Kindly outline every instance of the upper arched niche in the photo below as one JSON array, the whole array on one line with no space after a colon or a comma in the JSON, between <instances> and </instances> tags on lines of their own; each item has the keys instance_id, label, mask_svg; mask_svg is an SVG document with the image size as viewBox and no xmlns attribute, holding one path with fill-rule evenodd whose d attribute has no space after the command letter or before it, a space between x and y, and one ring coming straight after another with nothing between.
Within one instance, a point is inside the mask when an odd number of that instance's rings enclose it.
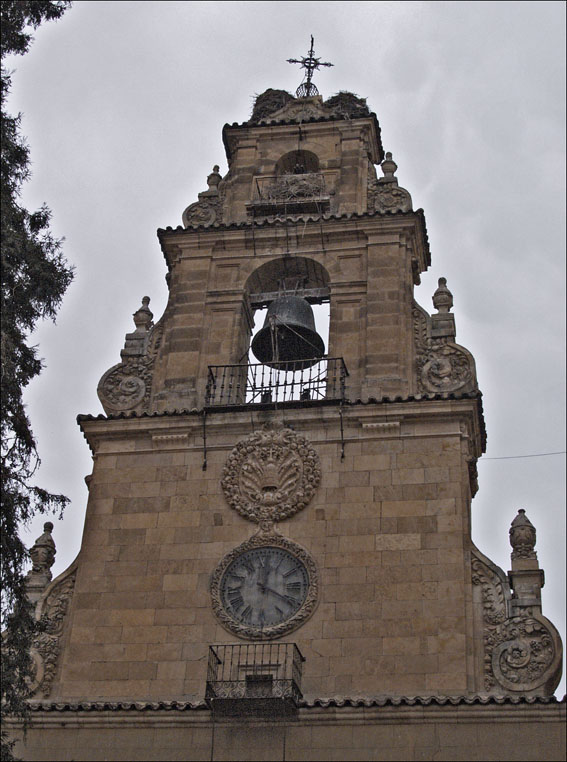
<instances>
[{"instance_id":1,"label":"upper arched niche","mask_svg":"<svg viewBox=\"0 0 567 762\"><path fill-rule=\"evenodd\" d=\"M279 176L283 174L297 174L319 172L319 160L316 154L307 150L296 150L284 154L277 162L275 166L275 174Z\"/></svg>"},{"instance_id":2,"label":"upper arched niche","mask_svg":"<svg viewBox=\"0 0 567 762\"><path fill-rule=\"evenodd\" d=\"M328 300L330 276L324 266L312 259L296 256L286 256L269 261L257 268L247 279L245 289L250 296L255 297L259 295L276 294L282 291L314 291L311 295L306 293L306 298L311 302L319 302Z\"/></svg>"}]
</instances>

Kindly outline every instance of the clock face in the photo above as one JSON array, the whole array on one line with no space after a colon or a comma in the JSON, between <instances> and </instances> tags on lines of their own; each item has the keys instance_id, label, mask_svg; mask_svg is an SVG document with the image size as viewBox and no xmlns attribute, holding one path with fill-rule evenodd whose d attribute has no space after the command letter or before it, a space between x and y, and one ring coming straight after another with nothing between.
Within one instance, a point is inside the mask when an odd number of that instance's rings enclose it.
<instances>
[{"instance_id":1,"label":"clock face","mask_svg":"<svg viewBox=\"0 0 567 762\"><path fill-rule=\"evenodd\" d=\"M299 558L281 547L261 546L240 553L227 567L221 579L219 589L221 604L225 612L233 621L259 631L281 624L294 617L305 601L309 591L309 575L305 566Z\"/></svg>"}]
</instances>

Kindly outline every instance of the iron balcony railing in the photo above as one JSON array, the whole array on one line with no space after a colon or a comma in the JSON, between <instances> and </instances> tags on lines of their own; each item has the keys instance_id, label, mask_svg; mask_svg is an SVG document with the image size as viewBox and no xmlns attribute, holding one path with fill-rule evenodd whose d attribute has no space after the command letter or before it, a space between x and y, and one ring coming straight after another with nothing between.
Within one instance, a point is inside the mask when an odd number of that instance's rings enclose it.
<instances>
[{"instance_id":1,"label":"iron balcony railing","mask_svg":"<svg viewBox=\"0 0 567 762\"><path fill-rule=\"evenodd\" d=\"M347 369L342 358L322 358L317 360L281 361L275 369L263 364L243 364L216 366L209 366L205 403L206 407L219 406L250 405L277 403L328 400L345 401Z\"/></svg>"},{"instance_id":2,"label":"iron balcony railing","mask_svg":"<svg viewBox=\"0 0 567 762\"><path fill-rule=\"evenodd\" d=\"M240 704L242 711L246 711L245 705L268 706L270 699L286 700L295 705L302 697L301 689L302 667L304 659L295 643L259 643L257 644L210 645L206 690L206 699L210 705L225 708L229 706L235 711Z\"/></svg>"}]
</instances>

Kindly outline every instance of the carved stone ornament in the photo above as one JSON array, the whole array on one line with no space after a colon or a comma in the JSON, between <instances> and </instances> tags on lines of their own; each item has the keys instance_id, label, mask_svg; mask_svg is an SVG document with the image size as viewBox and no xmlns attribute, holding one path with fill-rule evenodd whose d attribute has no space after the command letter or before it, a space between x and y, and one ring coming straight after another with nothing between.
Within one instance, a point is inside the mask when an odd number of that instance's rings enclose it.
<instances>
[{"instance_id":1,"label":"carved stone ornament","mask_svg":"<svg viewBox=\"0 0 567 762\"><path fill-rule=\"evenodd\" d=\"M183 213L182 218L184 227L198 227L202 226L207 227L216 222L221 223L223 210L221 197L207 198L196 202L187 207Z\"/></svg>"},{"instance_id":2,"label":"carved stone ornament","mask_svg":"<svg viewBox=\"0 0 567 762\"><path fill-rule=\"evenodd\" d=\"M57 670L57 664L60 651L60 639L63 632L65 618L74 589L76 577L76 567L72 566L64 576L48 591L39 612L41 620L44 624L44 630L33 639L31 655L35 668L35 674L29 689L33 692L41 692L45 698L50 695Z\"/></svg>"},{"instance_id":3,"label":"carved stone ornament","mask_svg":"<svg viewBox=\"0 0 567 762\"><path fill-rule=\"evenodd\" d=\"M319 596L319 575L316 563L309 553L299 545L276 532L271 522L265 521L260 524L259 532L227 554L215 569L211 578L210 589L213 612L223 627L240 638L256 640L270 640L282 637L295 630L309 619L317 607ZM276 555L282 551L289 559L293 557L307 579L305 593L300 607L289 614L285 620L276 624L261 627L245 621L245 611L241 611L241 616L237 618L232 608L226 605L226 586L225 573L243 558L245 565L251 553L259 550ZM279 603L282 607L282 616L286 616L286 603ZM266 588L269 594L280 595L277 591ZM300 584L296 582L287 583L287 587ZM237 582L243 576L238 576Z\"/></svg>"},{"instance_id":4,"label":"carved stone ornament","mask_svg":"<svg viewBox=\"0 0 567 762\"><path fill-rule=\"evenodd\" d=\"M472 562L472 582L482 587L484 660L484 681L486 690L492 692L500 690L527 693L533 692L551 695L558 684L561 674L561 644L553 626L542 616L529 610L518 616L509 617L506 604L506 594L503 581L495 571L481 558L474 556Z\"/></svg>"},{"instance_id":5,"label":"carved stone ornament","mask_svg":"<svg viewBox=\"0 0 567 762\"><path fill-rule=\"evenodd\" d=\"M137 357L127 359L109 369L102 377L97 388L97 392L105 410L108 414L131 411L149 399L152 378L153 362L153 357Z\"/></svg>"},{"instance_id":6,"label":"carved stone ornament","mask_svg":"<svg viewBox=\"0 0 567 762\"><path fill-rule=\"evenodd\" d=\"M105 412L109 415L125 412L143 413L149 409L154 364L163 334L163 320L152 326L145 315L145 323L140 322L144 319L143 308L134 314L136 332L126 335L125 347L122 351L122 362L113 366L102 375L97 388L97 393Z\"/></svg>"},{"instance_id":7,"label":"carved stone ornament","mask_svg":"<svg viewBox=\"0 0 567 762\"><path fill-rule=\"evenodd\" d=\"M392 155L389 151L386 155L386 159L382 162L381 167L384 173L384 177L377 179L370 172L368 176L367 199L367 207L369 211L376 211L384 213L389 212L408 212L412 210L412 201L411 196L407 190L398 186L398 181L394 174L397 168L396 164L392 159Z\"/></svg>"},{"instance_id":8,"label":"carved stone ornament","mask_svg":"<svg viewBox=\"0 0 567 762\"><path fill-rule=\"evenodd\" d=\"M285 174L275 179L266 189L266 195L269 200L280 201L292 201L307 198L311 198L323 195L325 190L323 174L318 173L306 173L302 174Z\"/></svg>"},{"instance_id":9,"label":"carved stone ornament","mask_svg":"<svg viewBox=\"0 0 567 762\"><path fill-rule=\"evenodd\" d=\"M324 106L320 96L316 96L311 98L303 98L289 102L282 108L266 117L259 120L259 124L275 122L283 122L294 121L299 123L313 119L324 117L328 118L333 115L332 111Z\"/></svg>"},{"instance_id":10,"label":"carved stone ornament","mask_svg":"<svg viewBox=\"0 0 567 762\"><path fill-rule=\"evenodd\" d=\"M430 317L422 307L414 301L413 312L413 332L416 355L416 374L417 390L421 393L434 393L453 392L466 387L471 388L476 388L476 379L473 359L471 354L464 348L444 337L434 339L430 338Z\"/></svg>"},{"instance_id":11,"label":"carved stone ornament","mask_svg":"<svg viewBox=\"0 0 567 762\"><path fill-rule=\"evenodd\" d=\"M442 344L438 342L430 342L430 351L426 354L418 356L418 386L422 386L420 391L437 392L455 391L465 386L471 380L472 376L468 353L454 344Z\"/></svg>"},{"instance_id":12,"label":"carved stone ornament","mask_svg":"<svg viewBox=\"0 0 567 762\"><path fill-rule=\"evenodd\" d=\"M302 436L287 428L275 428L265 427L238 442L227 460L221 481L222 488L229 505L245 518L258 523L262 520L281 521L288 518L304 508L311 499L320 482L321 474L319 457L309 442Z\"/></svg>"},{"instance_id":13,"label":"carved stone ornament","mask_svg":"<svg viewBox=\"0 0 567 762\"><path fill-rule=\"evenodd\" d=\"M56 552L55 544L52 536L53 526L53 522L46 522L44 525L44 532L37 539L29 552L32 563L32 568L27 576L27 580L28 584L40 580L44 583L44 587L51 581L52 577L50 569L54 563Z\"/></svg>"},{"instance_id":14,"label":"carved stone ornament","mask_svg":"<svg viewBox=\"0 0 567 762\"><path fill-rule=\"evenodd\" d=\"M369 211L387 212L407 212L412 210L412 201L411 196L408 191L393 184L386 184L382 185L377 183L369 188L368 197L368 207Z\"/></svg>"}]
</instances>

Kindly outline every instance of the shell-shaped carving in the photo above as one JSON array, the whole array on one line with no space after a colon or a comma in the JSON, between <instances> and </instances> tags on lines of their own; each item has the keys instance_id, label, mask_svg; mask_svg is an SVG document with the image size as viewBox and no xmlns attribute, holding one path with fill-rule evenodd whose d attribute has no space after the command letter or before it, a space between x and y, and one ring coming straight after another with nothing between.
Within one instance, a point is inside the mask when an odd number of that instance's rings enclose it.
<instances>
[{"instance_id":1,"label":"shell-shaped carving","mask_svg":"<svg viewBox=\"0 0 567 762\"><path fill-rule=\"evenodd\" d=\"M227 460L221 482L228 504L245 517L256 522L264 520L280 521L293 515L307 505L319 484L321 475L318 455L304 437L296 434L290 429L283 428L278 430L267 429L255 432L238 443Z\"/></svg>"}]
</instances>

